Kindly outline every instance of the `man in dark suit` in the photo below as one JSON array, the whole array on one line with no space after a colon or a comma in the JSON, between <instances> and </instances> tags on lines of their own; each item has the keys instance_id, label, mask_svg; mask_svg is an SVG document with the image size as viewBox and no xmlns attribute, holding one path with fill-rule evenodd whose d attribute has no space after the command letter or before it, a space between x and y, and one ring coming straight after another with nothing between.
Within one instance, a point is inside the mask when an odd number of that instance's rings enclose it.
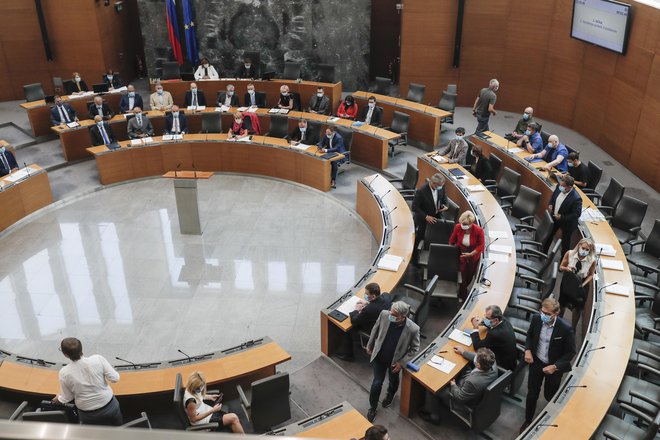
<instances>
[{"instance_id":1,"label":"man in dark suit","mask_svg":"<svg viewBox=\"0 0 660 440\"><path fill-rule=\"evenodd\" d=\"M125 113L132 112L133 108L136 107L144 108L143 100L140 94L136 93L133 85L127 85L127 94L123 95L120 100L119 108L121 113Z\"/></svg>"},{"instance_id":2,"label":"man in dark suit","mask_svg":"<svg viewBox=\"0 0 660 440\"><path fill-rule=\"evenodd\" d=\"M187 119L184 113L180 111L179 107L177 105L173 105L171 113L167 114L165 118L165 134L183 134L187 133Z\"/></svg>"},{"instance_id":3,"label":"man in dark suit","mask_svg":"<svg viewBox=\"0 0 660 440\"><path fill-rule=\"evenodd\" d=\"M18 169L18 165L16 160L14 154L10 151L4 146L0 144L0 177L4 176Z\"/></svg>"},{"instance_id":4,"label":"man in dark suit","mask_svg":"<svg viewBox=\"0 0 660 440\"><path fill-rule=\"evenodd\" d=\"M116 139L109 124L103 121L102 117L98 115L94 117L95 124L89 128L92 144L92 145L96 146L103 145L108 145L116 142Z\"/></svg>"},{"instance_id":5,"label":"man in dark suit","mask_svg":"<svg viewBox=\"0 0 660 440\"><path fill-rule=\"evenodd\" d=\"M330 114L330 102L328 97L324 93L324 87L317 87L317 91L315 95L311 97L308 109L307 110L308 112L313 113L328 115Z\"/></svg>"},{"instance_id":6,"label":"man in dark suit","mask_svg":"<svg viewBox=\"0 0 660 440\"><path fill-rule=\"evenodd\" d=\"M236 107L240 106L238 97L235 93L235 87L231 84L227 84L225 92L220 92L218 95L217 106L219 107L225 105L232 107Z\"/></svg>"},{"instance_id":7,"label":"man in dark suit","mask_svg":"<svg viewBox=\"0 0 660 440\"><path fill-rule=\"evenodd\" d=\"M103 102L103 98L100 96L96 96L93 103L90 104L88 113L89 119L94 119L97 115L102 117L103 120L109 120L114 116L108 104Z\"/></svg>"},{"instance_id":8,"label":"man in dark suit","mask_svg":"<svg viewBox=\"0 0 660 440\"><path fill-rule=\"evenodd\" d=\"M326 133L316 146L326 153L333 153L331 152L342 154L346 152L344 140L340 134L336 132L336 127L332 126L328 126ZM331 187L336 189L336 178L340 162L344 162L344 158L340 160L333 160L331 163Z\"/></svg>"},{"instance_id":9,"label":"man in dark suit","mask_svg":"<svg viewBox=\"0 0 660 440\"><path fill-rule=\"evenodd\" d=\"M190 90L186 92L184 100L186 107L192 106L197 107L202 106L206 107L206 101L205 96L203 91L197 89L197 84L193 82L190 85Z\"/></svg>"},{"instance_id":10,"label":"man in dark suit","mask_svg":"<svg viewBox=\"0 0 660 440\"><path fill-rule=\"evenodd\" d=\"M122 82L120 77L118 73L112 71L112 69L108 69L106 73L103 76L103 80L105 84L107 84L109 89L116 89L122 87Z\"/></svg>"},{"instance_id":11,"label":"man in dark suit","mask_svg":"<svg viewBox=\"0 0 660 440\"><path fill-rule=\"evenodd\" d=\"M244 79L251 79L258 78L259 74L257 66L253 65L251 58L245 57L242 64L239 67L236 72L236 77Z\"/></svg>"},{"instance_id":12,"label":"man in dark suit","mask_svg":"<svg viewBox=\"0 0 660 440\"><path fill-rule=\"evenodd\" d=\"M308 128L308 122L302 118L298 123L296 127L286 138L293 144L301 143L307 145L315 145L320 141L318 131L310 132Z\"/></svg>"},{"instance_id":13,"label":"man in dark suit","mask_svg":"<svg viewBox=\"0 0 660 440\"><path fill-rule=\"evenodd\" d=\"M416 265L418 243L423 240L425 233L427 224L434 224L442 217L442 213L448 209L447 205L447 201L444 189L445 178L442 174L436 173L421 187L415 191L412 206L416 230L412 262Z\"/></svg>"},{"instance_id":14,"label":"man in dark suit","mask_svg":"<svg viewBox=\"0 0 660 440\"><path fill-rule=\"evenodd\" d=\"M354 361L353 339L359 337L359 331L370 333L380 314L384 310L388 310L390 306L391 298L389 294L385 294L381 295L380 286L376 283L370 283L365 286L364 295L365 299L357 303L354 310L349 315L352 326L350 330L345 333L343 352L338 354L337 357L346 361Z\"/></svg>"},{"instance_id":15,"label":"man in dark suit","mask_svg":"<svg viewBox=\"0 0 660 440\"><path fill-rule=\"evenodd\" d=\"M72 122L78 122L77 112L68 104L63 102L61 96L57 95L54 98L55 105L51 109L51 124L55 126Z\"/></svg>"},{"instance_id":16,"label":"man in dark suit","mask_svg":"<svg viewBox=\"0 0 660 440\"><path fill-rule=\"evenodd\" d=\"M503 316L501 308L496 305L491 305L486 307L483 319L474 316L471 321L473 328L478 331L471 332L471 338L473 342L473 346L475 350L484 347L490 349L495 355L498 365L503 368L509 370L513 370L516 366L517 360L516 337L512 325Z\"/></svg>"},{"instance_id":17,"label":"man in dark suit","mask_svg":"<svg viewBox=\"0 0 660 440\"><path fill-rule=\"evenodd\" d=\"M262 92L256 92L254 84L250 83L247 86L247 91L244 96L244 104L248 107L255 106L259 108L263 108L266 107L266 94Z\"/></svg>"},{"instance_id":18,"label":"man in dark suit","mask_svg":"<svg viewBox=\"0 0 660 440\"><path fill-rule=\"evenodd\" d=\"M549 203L548 209L552 216L554 221L553 230L544 246L545 250L549 249L555 234L558 230L561 231L562 245L562 256L571 248L571 239L578 226L578 222L582 209L582 200L579 194L574 189L574 179L569 175L564 175L555 189Z\"/></svg>"},{"instance_id":19,"label":"man in dark suit","mask_svg":"<svg viewBox=\"0 0 660 440\"><path fill-rule=\"evenodd\" d=\"M543 382L545 381L544 390L544 398L549 401L559 388L563 374L571 370L571 361L576 352L575 343L575 337L571 324L558 317L560 309L559 303L553 298L547 298L542 303L540 314L536 314L532 317L525 344L525 362L529 364L528 383L528 390L526 402L525 421L520 431L524 431L534 418L537 402Z\"/></svg>"},{"instance_id":20,"label":"man in dark suit","mask_svg":"<svg viewBox=\"0 0 660 440\"><path fill-rule=\"evenodd\" d=\"M367 124L375 126L380 126L382 121L383 112L382 108L378 107L376 103L376 99L373 95L368 98L368 105L362 108L359 113L358 120Z\"/></svg>"}]
</instances>

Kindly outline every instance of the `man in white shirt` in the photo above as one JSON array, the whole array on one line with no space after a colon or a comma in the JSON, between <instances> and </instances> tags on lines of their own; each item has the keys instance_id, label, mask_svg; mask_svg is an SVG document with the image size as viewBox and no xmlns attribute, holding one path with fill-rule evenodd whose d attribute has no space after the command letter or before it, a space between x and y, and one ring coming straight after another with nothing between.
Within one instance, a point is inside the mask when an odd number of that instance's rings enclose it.
<instances>
[{"instance_id":1,"label":"man in white shirt","mask_svg":"<svg viewBox=\"0 0 660 440\"><path fill-rule=\"evenodd\" d=\"M75 338L66 338L61 341L60 351L72 362L61 369L59 373L61 392L51 400L55 403L67 403L73 401L78 409L81 424L105 425L118 426L124 422L119 404L107 382L116 383L120 377L116 370L110 365L106 359L99 355L93 355L89 357L83 356L81 341Z\"/></svg>"}]
</instances>

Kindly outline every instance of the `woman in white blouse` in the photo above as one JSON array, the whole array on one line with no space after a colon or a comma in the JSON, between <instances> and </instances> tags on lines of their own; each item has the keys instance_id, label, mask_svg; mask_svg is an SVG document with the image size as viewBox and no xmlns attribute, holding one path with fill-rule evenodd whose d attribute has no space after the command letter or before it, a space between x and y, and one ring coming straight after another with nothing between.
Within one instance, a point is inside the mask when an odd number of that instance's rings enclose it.
<instances>
[{"instance_id":1,"label":"woman in white blouse","mask_svg":"<svg viewBox=\"0 0 660 440\"><path fill-rule=\"evenodd\" d=\"M203 58L200 63L194 74L196 80L211 79L218 80L219 76L215 68L212 66L207 58Z\"/></svg>"},{"instance_id":2,"label":"woman in white blouse","mask_svg":"<svg viewBox=\"0 0 660 440\"><path fill-rule=\"evenodd\" d=\"M594 276L596 265L595 243L590 239L585 238L580 240L575 248L566 252L560 264L560 271L564 272L561 285L559 301L560 305L560 316L563 316L566 308L572 309L572 325L575 330L578 322L588 294L590 284Z\"/></svg>"},{"instance_id":3,"label":"woman in white blouse","mask_svg":"<svg viewBox=\"0 0 660 440\"><path fill-rule=\"evenodd\" d=\"M201 372L195 371L189 377L184 394L183 405L191 424L195 425L215 422L219 423L219 430L226 426L231 428L232 432L237 433L245 433L238 417L235 413L227 413L222 410L221 395L208 395L206 392L206 384L204 376ZM212 402L213 406L206 403L206 401Z\"/></svg>"}]
</instances>

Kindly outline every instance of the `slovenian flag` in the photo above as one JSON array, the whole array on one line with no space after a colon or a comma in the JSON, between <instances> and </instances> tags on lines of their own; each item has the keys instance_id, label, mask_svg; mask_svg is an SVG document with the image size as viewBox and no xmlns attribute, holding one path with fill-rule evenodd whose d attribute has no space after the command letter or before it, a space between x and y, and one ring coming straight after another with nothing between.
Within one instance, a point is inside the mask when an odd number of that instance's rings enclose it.
<instances>
[{"instance_id":1,"label":"slovenian flag","mask_svg":"<svg viewBox=\"0 0 660 440\"><path fill-rule=\"evenodd\" d=\"M178 26L178 22L176 10L176 4L175 0L166 0L166 10L169 38L174 54L174 56L179 65L183 64L183 56L181 47L181 43Z\"/></svg>"},{"instance_id":2,"label":"slovenian flag","mask_svg":"<svg viewBox=\"0 0 660 440\"><path fill-rule=\"evenodd\" d=\"M184 28L185 40L186 44L187 60L194 65L197 65L199 61L197 46L196 29L192 7L190 0L182 0L182 4Z\"/></svg>"}]
</instances>

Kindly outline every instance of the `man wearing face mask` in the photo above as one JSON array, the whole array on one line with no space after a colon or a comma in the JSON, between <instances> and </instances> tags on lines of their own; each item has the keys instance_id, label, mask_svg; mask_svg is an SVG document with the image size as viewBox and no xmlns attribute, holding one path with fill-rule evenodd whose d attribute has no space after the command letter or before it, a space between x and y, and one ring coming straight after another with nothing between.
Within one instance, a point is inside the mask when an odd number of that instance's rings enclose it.
<instances>
[{"instance_id":1,"label":"man wearing face mask","mask_svg":"<svg viewBox=\"0 0 660 440\"><path fill-rule=\"evenodd\" d=\"M589 175L589 170L587 165L581 162L579 155L579 153L574 151L568 154L568 172L570 176L574 178L576 186L580 188L584 188L588 185Z\"/></svg>"},{"instance_id":2,"label":"man wearing face mask","mask_svg":"<svg viewBox=\"0 0 660 440\"><path fill-rule=\"evenodd\" d=\"M567 165L568 152L567 148L559 142L558 136L552 134L548 139L548 143L543 151L540 152L527 157L526 159L531 160L531 159L540 158L547 162L543 169L550 171L553 167L565 174L568 170L568 163Z\"/></svg>"},{"instance_id":3,"label":"man wearing face mask","mask_svg":"<svg viewBox=\"0 0 660 440\"><path fill-rule=\"evenodd\" d=\"M18 169L18 165L13 153L7 149L4 145L0 145L0 177L4 176Z\"/></svg>"},{"instance_id":4,"label":"man wearing face mask","mask_svg":"<svg viewBox=\"0 0 660 440\"><path fill-rule=\"evenodd\" d=\"M475 350L484 347L493 351L499 366L508 370L512 370L516 367L517 359L516 338L512 325L503 315L501 308L496 305L491 305L486 307L483 318L475 317L471 319L472 326L475 331L471 333L471 338L473 342L473 346ZM459 354L462 354L464 349L461 347L454 347Z\"/></svg>"},{"instance_id":5,"label":"man wearing face mask","mask_svg":"<svg viewBox=\"0 0 660 440\"><path fill-rule=\"evenodd\" d=\"M440 173L436 173L421 187L415 191L412 204L412 208L416 230L414 247L412 260L413 264L417 264L418 250L418 246L425 234L427 224L434 224L442 217L442 213L448 209L446 195L444 189L445 177Z\"/></svg>"},{"instance_id":6,"label":"man wearing face mask","mask_svg":"<svg viewBox=\"0 0 660 440\"><path fill-rule=\"evenodd\" d=\"M93 103L89 107L89 114L88 112L89 119L94 119L97 115L101 116L104 120L108 120L112 118L113 114L110 108L107 104L103 102L103 98L100 96L95 96Z\"/></svg>"},{"instance_id":7,"label":"man wearing face mask","mask_svg":"<svg viewBox=\"0 0 660 440\"><path fill-rule=\"evenodd\" d=\"M253 79L259 77L258 70L254 65L250 57L245 57L242 63L237 70L235 76L242 79Z\"/></svg>"},{"instance_id":8,"label":"man wearing face mask","mask_svg":"<svg viewBox=\"0 0 660 440\"><path fill-rule=\"evenodd\" d=\"M262 108L266 107L266 97L265 93L260 92L256 92L254 84L250 83L247 86L247 91L244 96L244 102L245 106L250 107L255 107Z\"/></svg>"},{"instance_id":9,"label":"man wearing face mask","mask_svg":"<svg viewBox=\"0 0 660 440\"><path fill-rule=\"evenodd\" d=\"M185 115L179 108L177 105L173 105L171 114L166 115L165 122L165 134L185 134L188 130L187 119Z\"/></svg>"},{"instance_id":10,"label":"man wearing face mask","mask_svg":"<svg viewBox=\"0 0 660 440\"><path fill-rule=\"evenodd\" d=\"M340 134L336 132L336 128L333 126L329 126L326 130L326 135L321 139L317 145L317 147L325 153L337 153L342 154L346 152L344 140ZM339 165L345 160L341 160L335 160L331 161L331 187L336 189L336 179Z\"/></svg>"},{"instance_id":11,"label":"man wearing face mask","mask_svg":"<svg viewBox=\"0 0 660 440\"><path fill-rule=\"evenodd\" d=\"M570 324L558 317L560 306L555 298L547 298L542 303L540 313L533 316L527 334L525 345L525 362L529 364L528 381L528 390L525 411L525 421L520 431L524 431L534 418L537 401L544 381L544 397L548 402L559 389L563 374L571 370L571 361L576 352L575 343L575 336Z\"/></svg>"},{"instance_id":12,"label":"man wearing face mask","mask_svg":"<svg viewBox=\"0 0 660 440\"><path fill-rule=\"evenodd\" d=\"M551 214L554 221L553 229L543 248L546 252L549 248L557 231L561 231L562 245L562 255L566 253L571 247L571 239L578 226L578 222L582 209L582 200L579 194L574 189L574 179L569 175L564 175L555 189L549 203L548 209Z\"/></svg>"},{"instance_id":13,"label":"man wearing face mask","mask_svg":"<svg viewBox=\"0 0 660 440\"><path fill-rule=\"evenodd\" d=\"M150 95L150 106L152 110L166 111L170 111L173 105L173 100L172 96L170 92L164 91L162 84L156 84L156 91Z\"/></svg>"},{"instance_id":14,"label":"man wearing face mask","mask_svg":"<svg viewBox=\"0 0 660 440\"><path fill-rule=\"evenodd\" d=\"M53 126L62 125L73 122L78 122L77 112L68 104L63 102L61 96L57 95L54 98L55 105L51 109L51 123Z\"/></svg>"},{"instance_id":15,"label":"man wearing face mask","mask_svg":"<svg viewBox=\"0 0 660 440\"><path fill-rule=\"evenodd\" d=\"M192 106L195 107L206 106L206 101L205 97L204 92L197 88L197 84L193 82L190 85L190 90L186 92L185 96L184 101L186 107Z\"/></svg>"},{"instance_id":16,"label":"man wearing face mask","mask_svg":"<svg viewBox=\"0 0 660 440\"><path fill-rule=\"evenodd\" d=\"M360 110L360 114L358 120L366 124L376 126L380 126L382 121L382 116L383 112L382 108L377 106L376 99L373 95L368 98L368 105Z\"/></svg>"},{"instance_id":17,"label":"man wearing face mask","mask_svg":"<svg viewBox=\"0 0 660 440\"><path fill-rule=\"evenodd\" d=\"M220 78L215 68L212 66L207 58L203 58L200 63L194 74L195 80L211 79L216 80Z\"/></svg>"},{"instance_id":18,"label":"man wearing face mask","mask_svg":"<svg viewBox=\"0 0 660 440\"><path fill-rule=\"evenodd\" d=\"M309 106L307 110L308 112L313 113L328 115L330 114L330 102L328 97L324 93L324 87L318 87L316 93L310 100Z\"/></svg>"},{"instance_id":19,"label":"man wearing face mask","mask_svg":"<svg viewBox=\"0 0 660 440\"><path fill-rule=\"evenodd\" d=\"M298 121L296 128L287 136L287 140L289 140L293 145L300 143L307 145L314 145L320 142L318 131L310 131L308 128L308 122L303 119Z\"/></svg>"},{"instance_id":20,"label":"man wearing face mask","mask_svg":"<svg viewBox=\"0 0 660 440\"><path fill-rule=\"evenodd\" d=\"M155 135L154 134L153 128L149 119L146 115L142 114L142 109L138 107L134 107L133 111L134 115L128 122L127 126L127 130L129 139L143 138Z\"/></svg>"},{"instance_id":21,"label":"man wearing face mask","mask_svg":"<svg viewBox=\"0 0 660 440\"><path fill-rule=\"evenodd\" d=\"M235 88L233 84L228 84L226 87L226 91L218 93L217 105L220 106L238 107L240 105L238 97L235 93Z\"/></svg>"},{"instance_id":22,"label":"man wearing face mask","mask_svg":"<svg viewBox=\"0 0 660 440\"><path fill-rule=\"evenodd\" d=\"M132 112L134 107L144 108L143 100L140 94L136 93L133 85L127 85L127 94L122 95L120 102L119 108L121 113L125 113Z\"/></svg>"},{"instance_id":23,"label":"man wearing face mask","mask_svg":"<svg viewBox=\"0 0 660 440\"><path fill-rule=\"evenodd\" d=\"M509 140L514 142L521 138L525 133L529 124L535 123L533 116L533 107L526 107L521 118L518 122L513 132L505 135L504 137Z\"/></svg>"},{"instance_id":24,"label":"man wearing face mask","mask_svg":"<svg viewBox=\"0 0 660 440\"><path fill-rule=\"evenodd\" d=\"M456 163L464 165L468 149L468 145L464 138L465 134L465 130L462 126L455 129L455 137L451 139L448 145L439 149L436 153L441 156L446 156L448 163Z\"/></svg>"},{"instance_id":25,"label":"man wearing face mask","mask_svg":"<svg viewBox=\"0 0 660 440\"><path fill-rule=\"evenodd\" d=\"M94 117L95 124L90 127L90 136L92 141L92 145L96 146L103 145L109 145L116 142L116 139L109 124L104 122L101 116L98 115Z\"/></svg>"},{"instance_id":26,"label":"man wearing face mask","mask_svg":"<svg viewBox=\"0 0 660 440\"><path fill-rule=\"evenodd\" d=\"M539 126L535 123L530 123L527 127L523 134L521 138L518 138L517 145L526 149L530 153L535 154L543 152L543 141L541 136L539 132Z\"/></svg>"},{"instance_id":27,"label":"man wearing face mask","mask_svg":"<svg viewBox=\"0 0 660 440\"><path fill-rule=\"evenodd\" d=\"M392 304L389 311L384 309L380 314L371 332L366 351L369 355L374 374L369 397L370 408L367 414L367 418L371 423L375 418L379 400L386 373L389 381L386 395L382 402L382 406L386 408L391 405L399 387L399 374L402 368L413 358L420 348L420 335L419 326L407 318L411 307L403 301L397 301Z\"/></svg>"},{"instance_id":28,"label":"man wearing face mask","mask_svg":"<svg viewBox=\"0 0 660 440\"><path fill-rule=\"evenodd\" d=\"M120 77L118 73L114 72L113 73L113 69L107 69L106 74L103 75L103 80L105 84L107 84L109 89L116 89L122 87L122 82Z\"/></svg>"}]
</instances>

